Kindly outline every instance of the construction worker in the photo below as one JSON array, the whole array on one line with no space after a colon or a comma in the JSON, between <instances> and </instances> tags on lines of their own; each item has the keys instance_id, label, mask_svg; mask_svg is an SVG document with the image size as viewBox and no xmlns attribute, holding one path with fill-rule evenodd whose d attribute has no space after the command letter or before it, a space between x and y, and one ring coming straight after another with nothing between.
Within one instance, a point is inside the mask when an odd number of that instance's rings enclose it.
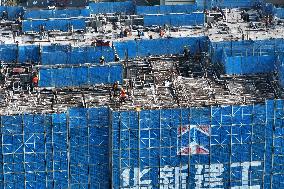
<instances>
[{"instance_id":1,"label":"construction worker","mask_svg":"<svg viewBox=\"0 0 284 189\"><path fill-rule=\"evenodd\" d=\"M185 59L189 59L190 55L190 51L188 47L186 46L184 46L184 52L183 50L184 57Z\"/></svg>"},{"instance_id":2,"label":"construction worker","mask_svg":"<svg viewBox=\"0 0 284 189\"><path fill-rule=\"evenodd\" d=\"M35 74L32 79L31 90L32 92L36 86L37 88L38 86L38 82L39 80L37 74Z\"/></svg>"},{"instance_id":3,"label":"construction worker","mask_svg":"<svg viewBox=\"0 0 284 189\"><path fill-rule=\"evenodd\" d=\"M113 87L112 85L113 96L117 96L116 92L118 91L118 82L116 82L118 81L114 82Z\"/></svg>"},{"instance_id":4,"label":"construction worker","mask_svg":"<svg viewBox=\"0 0 284 189\"><path fill-rule=\"evenodd\" d=\"M126 94L126 90L125 92L124 88L121 88L120 96L120 100L121 104L123 102L125 102L127 95Z\"/></svg>"},{"instance_id":5,"label":"construction worker","mask_svg":"<svg viewBox=\"0 0 284 189\"><path fill-rule=\"evenodd\" d=\"M104 56L101 56L100 59L100 64L104 65L105 61L105 60Z\"/></svg>"},{"instance_id":6,"label":"construction worker","mask_svg":"<svg viewBox=\"0 0 284 189\"><path fill-rule=\"evenodd\" d=\"M160 35L159 33L160 37L163 37L165 33L166 32L162 29L160 29Z\"/></svg>"},{"instance_id":7,"label":"construction worker","mask_svg":"<svg viewBox=\"0 0 284 189\"><path fill-rule=\"evenodd\" d=\"M7 20L8 18L8 13L5 9L2 13L2 19Z\"/></svg>"},{"instance_id":8,"label":"construction worker","mask_svg":"<svg viewBox=\"0 0 284 189\"><path fill-rule=\"evenodd\" d=\"M116 53L114 58L115 62L118 62L120 60L117 54Z\"/></svg>"}]
</instances>

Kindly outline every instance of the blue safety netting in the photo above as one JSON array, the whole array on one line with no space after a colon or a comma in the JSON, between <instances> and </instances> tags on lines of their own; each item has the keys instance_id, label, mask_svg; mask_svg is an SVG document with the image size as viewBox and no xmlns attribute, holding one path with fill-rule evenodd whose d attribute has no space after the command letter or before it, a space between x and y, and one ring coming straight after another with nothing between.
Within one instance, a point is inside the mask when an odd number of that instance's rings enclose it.
<instances>
[{"instance_id":1,"label":"blue safety netting","mask_svg":"<svg viewBox=\"0 0 284 189\"><path fill-rule=\"evenodd\" d=\"M64 188L68 187L67 146L67 137L66 114L56 114L44 115L36 114L33 115L2 116L1 121L2 125L1 130L1 143L4 147L1 153L3 157L4 175L3 184L4 182L4 188L24 188L28 186L32 188L43 188L47 187Z\"/></svg>"},{"instance_id":2,"label":"blue safety netting","mask_svg":"<svg viewBox=\"0 0 284 189\"><path fill-rule=\"evenodd\" d=\"M146 110L140 112L130 111L112 113L112 179L114 188L134 188L141 184L150 188L161 186L168 188L244 188L248 187L255 188L282 188L284 184L281 180L284 176L282 167L284 163L281 159L283 152L284 131L283 126L283 99L282 100L268 101L264 104L200 108L178 109Z\"/></svg>"},{"instance_id":3,"label":"blue safety netting","mask_svg":"<svg viewBox=\"0 0 284 189\"><path fill-rule=\"evenodd\" d=\"M265 1L261 0L198 0L194 1L196 2L198 9L202 10L203 9L211 9L212 7L229 8L251 8L258 5L262 4L265 5Z\"/></svg>"},{"instance_id":4,"label":"blue safety netting","mask_svg":"<svg viewBox=\"0 0 284 189\"><path fill-rule=\"evenodd\" d=\"M211 42L209 46L210 46L210 50L212 62L215 63L221 62L222 57L224 52L229 56L256 56L273 55L278 54L284 52L284 40L282 39L272 39L270 40L259 40L251 41L253 40L245 41L233 41L215 42Z\"/></svg>"},{"instance_id":5,"label":"blue safety netting","mask_svg":"<svg viewBox=\"0 0 284 189\"><path fill-rule=\"evenodd\" d=\"M80 108L72 108L67 113L2 116L1 119L1 130L0 134L1 146L1 153L0 160L2 164L0 171L1 185L2 188L71 188L99 188L104 189L109 188L110 183L109 174L109 110L106 106L88 109Z\"/></svg>"},{"instance_id":6,"label":"blue safety netting","mask_svg":"<svg viewBox=\"0 0 284 189\"><path fill-rule=\"evenodd\" d=\"M111 13L120 13L131 14L135 13L135 6L132 1L127 1L123 2L106 2L94 3L90 2L89 5L90 10L92 14L96 14Z\"/></svg>"},{"instance_id":7,"label":"blue safety netting","mask_svg":"<svg viewBox=\"0 0 284 189\"><path fill-rule=\"evenodd\" d=\"M267 100L264 104L168 109L133 111L114 111L110 113L108 107L86 108L71 108L65 113L1 116L1 130L0 134L1 146L1 160L0 176L3 188L60 188L93 188L108 189L112 183L113 188L134 188L142 185L148 188L162 187L167 188L248 188L283 188L284 171L283 167L284 117L284 100Z\"/></svg>"},{"instance_id":8,"label":"blue safety netting","mask_svg":"<svg viewBox=\"0 0 284 189\"><path fill-rule=\"evenodd\" d=\"M283 54L282 54L278 56L276 62L277 71L278 75L279 83L283 88L284 86L284 58Z\"/></svg>"},{"instance_id":9,"label":"blue safety netting","mask_svg":"<svg viewBox=\"0 0 284 189\"><path fill-rule=\"evenodd\" d=\"M40 68L39 73L39 87L76 87L92 85L99 84L111 84L117 81L122 82L123 70L123 66L120 64L112 64L114 65L98 66L89 67L85 66L68 68Z\"/></svg>"},{"instance_id":10,"label":"blue safety netting","mask_svg":"<svg viewBox=\"0 0 284 189\"><path fill-rule=\"evenodd\" d=\"M22 63L27 62L39 62L40 60L40 47L37 45L29 45L25 46L19 46L18 51L18 62Z\"/></svg>"},{"instance_id":11,"label":"blue safety netting","mask_svg":"<svg viewBox=\"0 0 284 189\"><path fill-rule=\"evenodd\" d=\"M16 62L17 60L17 54L18 50L17 49L17 45L11 44L6 44L4 45L0 45L0 61L9 62Z\"/></svg>"},{"instance_id":12,"label":"blue safety netting","mask_svg":"<svg viewBox=\"0 0 284 189\"><path fill-rule=\"evenodd\" d=\"M151 26L155 25L162 26L166 25L175 26L186 26L199 25L203 25L205 21L205 17L204 13L193 13L189 14L178 14L160 15L144 15L144 26Z\"/></svg>"},{"instance_id":13,"label":"blue safety netting","mask_svg":"<svg viewBox=\"0 0 284 189\"><path fill-rule=\"evenodd\" d=\"M204 51L207 51L208 43L208 38L206 37L184 37L180 38L167 38L148 40L125 41L121 42L114 42L114 46L120 58L125 59L126 57L131 58L139 57L143 57L151 55L157 55L178 54L183 53L184 47L185 46L189 47L191 52L195 54L196 53Z\"/></svg>"},{"instance_id":14,"label":"blue safety netting","mask_svg":"<svg viewBox=\"0 0 284 189\"><path fill-rule=\"evenodd\" d=\"M151 6L136 6L136 14L140 15L153 14L162 14L179 13L191 13L197 10L197 6L195 4L193 5L169 5Z\"/></svg>"},{"instance_id":15,"label":"blue safety netting","mask_svg":"<svg viewBox=\"0 0 284 189\"><path fill-rule=\"evenodd\" d=\"M266 73L272 72L277 69L276 68L276 57L274 56L236 56L230 57L226 57L223 63L225 68L225 73L228 74L238 74L243 75L247 74Z\"/></svg>"},{"instance_id":16,"label":"blue safety netting","mask_svg":"<svg viewBox=\"0 0 284 189\"><path fill-rule=\"evenodd\" d=\"M197 6L197 7L199 10L210 9L212 8L212 2L213 4L212 0L195 0L195 2Z\"/></svg>"},{"instance_id":17,"label":"blue safety netting","mask_svg":"<svg viewBox=\"0 0 284 189\"><path fill-rule=\"evenodd\" d=\"M106 189L110 187L109 172L109 109L105 107L98 108L92 108L88 109L82 108L73 108L69 110L70 146L70 188L97 188Z\"/></svg>"},{"instance_id":18,"label":"blue safety netting","mask_svg":"<svg viewBox=\"0 0 284 189\"><path fill-rule=\"evenodd\" d=\"M110 62L114 61L114 52L113 48L105 46L99 47L89 47L91 46L83 47L72 47L68 45L55 45L51 46L43 46L42 49L41 60L43 65L67 64L74 64L95 63L99 63L99 59L103 56L105 58L105 62Z\"/></svg>"},{"instance_id":19,"label":"blue safety netting","mask_svg":"<svg viewBox=\"0 0 284 189\"><path fill-rule=\"evenodd\" d=\"M211 5L212 7L229 8L241 8L252 7L261 1L257 0L212 0Z\"/></svg>"},{"instance_id":20,"label":"blue safety netting","mask_svg":"<svg viewBox=\"0 0 284 189\"><path fill-rule=\"evenodd\" d=\"M40 32L41 26L44 26L45 31L59 30L64 32L71 31L72 26L74 30L85 30L86 26L85 19L83 18L79 18L77 19L62 19L42 20L24 20L22 23L22 31L25 32Z\"/></svg>"},{"instance_id":21,"label":"blue safety netting","mask_svg":"<svg viewBox=\"0 0 284 189\"><path fill-rule=\"evenodd\" d=\"M0 6L0 14L2 18L2 14L4 10L5 11L8 13L8 19L11 20L15 20L20 16L24 14L24 10L23 7L17 6Z\"/></svg>"},{"instance_id":22,"label":"blue safety netting","mask_svg":"<svg viewBox=\"0 0 284 189\"><path fill-rule=\"evenodd\" d=\"M24 19L41 19L58 18L63 18L82 17L89 17L90 15L90 10L88 9L66 9L62 10L27 10L24 15Z\"/></svg>"},{"instance_id":23,"label":"blue safety netting","mask_svg":"<svg viewBox=\"0 0 284 189\"><path fill-rule=\"evenodd\" d=\"M275 8L275 16L281 19L284 19L284 8Z\"/></svg>"}]
</instances>

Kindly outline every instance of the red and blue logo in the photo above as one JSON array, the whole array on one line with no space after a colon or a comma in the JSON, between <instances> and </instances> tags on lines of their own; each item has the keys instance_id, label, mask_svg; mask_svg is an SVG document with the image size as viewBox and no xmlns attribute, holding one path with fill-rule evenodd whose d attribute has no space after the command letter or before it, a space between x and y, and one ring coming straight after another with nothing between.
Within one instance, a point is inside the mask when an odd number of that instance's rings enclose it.
<instances>
[{"instance_id":1,"label":"red and blue logo","mask_svg":"<svg viewBox=\"0 0 284 189\"><path fill-rule=\"evenodd\" d=\"M182 126L178 127L177 136L177 141L178 149L177 154L180 155L193 155L197 154L204 155L208 155L209 153L209 148L208 150L209 145L210 127L209 125L184 125L186 126Z\"/></svg>"}]
</instances>

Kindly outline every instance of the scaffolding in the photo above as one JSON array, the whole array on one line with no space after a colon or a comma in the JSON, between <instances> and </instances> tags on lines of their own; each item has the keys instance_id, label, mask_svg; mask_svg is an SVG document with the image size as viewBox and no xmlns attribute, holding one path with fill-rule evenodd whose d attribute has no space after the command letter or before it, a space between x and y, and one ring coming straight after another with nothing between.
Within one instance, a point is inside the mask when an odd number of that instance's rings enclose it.
<instances>
[{"instance_id":1,"label":"scaffolding","mask_svg":"<svg viewBox=\"0 0 284 189\"><path fill-rule=\"evenodd\" d=\"M109 170L108 159L108 108L101 107L99 108L93 108L89 109L79 108L70 109L67 113L23 115L3 116L1 118L1 187L6 188L68 188L70 187L108 189L109 183L107 170Z\"/></svg>"},{"instance_id":2,"label":"scaffolding","mask_svg":"<svg viewBox=\"0 0 284 189\"><path fill-rule=\"evenodd\" d=\"M112 188L131 188L135 187L168 188L240 188L244 187L267 188L274 188L283 187L283 172L281 160L282 152L278 151L280 143L283 139L282 135L283 129L281 114L283 114L283 100L271 100L263 104L232 106L168 109L133 111L112 111L112 181Z\"/></svg>"}]
</instances>

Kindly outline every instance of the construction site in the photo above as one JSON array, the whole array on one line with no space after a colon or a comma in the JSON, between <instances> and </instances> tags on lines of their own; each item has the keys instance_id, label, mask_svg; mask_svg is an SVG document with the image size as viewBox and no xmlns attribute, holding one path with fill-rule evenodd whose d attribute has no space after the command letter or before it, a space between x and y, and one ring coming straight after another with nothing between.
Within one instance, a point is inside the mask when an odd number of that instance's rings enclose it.
<instances>
[{"instance_id":1,"label":"construction site","mask_svg":"<svg viewBox=\"0 0 284 189\"><path fill-rule=\"evenodd\" d=\"M41 188L76 189L199 189L207 188L230 189L284 189L284 2L275 0L180 0L142 1L94 2L82 0L40 0L10 1L1 0L0 5L0 160L0 189L37 189Z\"/></svg>"}]
</instances>

